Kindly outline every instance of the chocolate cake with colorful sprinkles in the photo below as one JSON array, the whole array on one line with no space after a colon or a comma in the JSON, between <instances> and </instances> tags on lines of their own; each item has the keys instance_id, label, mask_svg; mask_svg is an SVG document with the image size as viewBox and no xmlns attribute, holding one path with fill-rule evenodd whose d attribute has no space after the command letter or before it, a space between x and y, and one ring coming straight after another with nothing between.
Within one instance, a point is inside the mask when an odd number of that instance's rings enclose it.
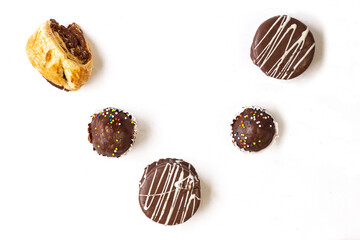
<instances>
[{"instance_id":1,"label":"chocolate cake with colorful sprinkles","mask_svg":"<svg viewBox=\"0 0 360 240\"><path fill-rule=\"evenodd\" d=\"M93 144L93 149L101 155L111 157L119 157L128 151L134 143L136 131L135 127L136 123L131 115L127 112L114 108L105 108L104 110L96 114L92 115L92 121L88 124L89 142Z\"/></svg>"},{"instance_id":2,"label":"chocolate cake with colorful sprinkles","mask_svg":"<svg viewBox=\"0 0 360 240\"><path fill-rule=\"evenodd\" d=\"M267 147L272 141L277 132L276 126L277 127L276 123L272 117L265 110L258 108L253 107L251 108L247 108L234 119L232 125L231 123L232 131L233 143L237 145L241 150L251 152L257 152Z\"/></svg>"}]
</instances>

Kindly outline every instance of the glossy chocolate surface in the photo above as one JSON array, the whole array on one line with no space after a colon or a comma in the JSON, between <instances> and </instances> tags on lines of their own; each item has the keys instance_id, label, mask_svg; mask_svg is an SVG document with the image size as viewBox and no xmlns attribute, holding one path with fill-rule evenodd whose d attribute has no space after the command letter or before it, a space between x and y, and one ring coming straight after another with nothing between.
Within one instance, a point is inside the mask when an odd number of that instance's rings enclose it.
<instances>
[{"instance_id":1,"label":"glossy chocolate surface","mask_svg":"<svg viewBox=\"0 0 360 240\"><path fill-rule=\"evenodd\" d=\"M114 108L107 108L99 113L93 115L91 123L88 126L89 138L89 142L93 144L93 149L101 155L111 157L119 157L123 154L129 150L133 143L135 138L135 123L132 118L130 114L121 110Z\"/></svg>"},{"instance_id":2,"label":"glossy chocolate surface","mask_svg":"<svg viewBox=\"0 0 360 240\"><path fill-rule=\"evenodd\" d=\"M315 50L315 41L313 36L308 27L298 20L285 15L272 17L260 25L254 37L250 53L251 59L266 75L274 78L287 80L297 77L307 69L312 61Z\"/></svg>"},{"instance_id":3,"label":"glossy chocolate surface","mask_svg":"<svg viewBox=\"0 0 360 240\"><path fill-rule=\"evenodd\" d=\"M267 147L272 141L276 132L276 126L272 117L267 113L261 109L255 108L247 108L233 120L232 126L232 130L233 142L242 150L252 152L256 152L261 150Z\"/></svg>"},{"instance_id":4,"label":"glossy chocolate surface","mask_svg":"<svg viewBox=\"0 0 360 240\"><path fill-rule=\"evenodd\" d=\"M194 215L198 208L200 203L200 181L194 167L190 164L180 159L166 158L168 159L162 159L147 166L143 175L140 181L139 197L139 201L141 208L146 216L156 222L166 225L174 225L182 223L186 221Z\"/></svg>"}]
</instances>

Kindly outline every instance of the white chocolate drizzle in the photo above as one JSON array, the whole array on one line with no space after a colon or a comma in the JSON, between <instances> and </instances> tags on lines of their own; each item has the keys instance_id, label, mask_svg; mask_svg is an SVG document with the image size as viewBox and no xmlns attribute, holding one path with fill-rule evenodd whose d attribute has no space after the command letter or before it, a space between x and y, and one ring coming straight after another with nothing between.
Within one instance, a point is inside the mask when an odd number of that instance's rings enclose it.
<instances>
[{"instance_id":1,"label":"white chocolate drizzle","mask_svg":"<svg viewBox=\"0 0 360 240\"><path fill-rule=\"evenodd\" d=\"M293 40L294 34L298 27L296 23L287 26L291 19L292 18L288 16L284 15L279 17L270 28L264 36L257 44L254 49L256 50L259 46L275 27L280 21L280 25L271 39L256 58L254 61L256 65L258 65L261 69L266 64L273 54L287 35L290 34L285 50L279 59L275 63L266 73L269 76L274 77L280 79L289 79L293 74L297 68L305 58L315 47L315 43L314 42L299 60L300 54L305 51L304 48L305 41L310 32L308 28L307 28L302 32L300 37L291 45L290 44ZM284 62L286 58L288 58L286 62Z\"/></svg>"},{"instance_id":2,"label":"white chocolate drizzle","mask_svg":"<svg viewBox=\"0 0 360 240\"><path fill-rule=\"evenodd\" d=\"M140 189L143 187L145 182L152 181L146 194L139 194L140 198L145 197L145 202L141 205L146 212L149 209L153 211L150 218L155 221L164 223L164 225L173 225L185 222L189 217L189 212L191 217L195 212L199 203L195 203L200 200L200 191L195 186L199 181L198 177L192 173L191 168L192 167L189 163L189 168L184 167L184 161L180 160L176 160L175 162L168 162L160 167L164 169L158 171L158 161L155 167L150 169L153 174L149 180L149 165L145 170L144 175L140 183ZM178 217L180 214L180 223ZM155 181L156 177L159 179Z\"/></svg>"}]
</instances>

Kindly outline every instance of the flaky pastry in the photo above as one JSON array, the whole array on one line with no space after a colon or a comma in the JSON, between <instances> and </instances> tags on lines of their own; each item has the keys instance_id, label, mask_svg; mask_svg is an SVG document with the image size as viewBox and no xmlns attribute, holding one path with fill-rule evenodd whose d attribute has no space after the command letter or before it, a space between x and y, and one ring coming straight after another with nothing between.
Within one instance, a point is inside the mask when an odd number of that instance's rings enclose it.
<instances>
[{"instance_id":1,"label":"flaky pastry","mask_svg":"<svg viewBox=\"0 0 360 240\"><path fill-rule=\"evenodd\" d=\"M72 23L66 28L63 26L58 24L54 19L50 19L42 24L29 39L26 46L26 53L31 63L50 83L59 88L64 90L73 91L77 90L87 82L91 74L93 66L93 60L90 48L83 35L82 31L76 23Z\"/></svg>"}]
</instances>

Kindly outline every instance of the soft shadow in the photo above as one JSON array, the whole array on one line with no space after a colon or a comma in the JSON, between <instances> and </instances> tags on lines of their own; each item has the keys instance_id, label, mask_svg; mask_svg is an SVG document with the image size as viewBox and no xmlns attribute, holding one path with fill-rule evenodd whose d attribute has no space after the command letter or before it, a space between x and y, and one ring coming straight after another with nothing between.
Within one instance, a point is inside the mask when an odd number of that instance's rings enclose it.
<instances>
[{"instance_id":1,"label":"soft shadow","mask_svg":"<svg viewBox=\"0 0 360 240\"><path fill-rule=\"evenodd\" d=\"M150 131L150 129L147 123L147 122L141 120L143 119L136 118L136 123L137 131L136 138L134 146L139 146L143 144L147 141Z\"/></svg>"},{"instance_id":2,"label":"soft shadow","mask_svg":"<svg viewBox=\"0 0 360 240\"><path fill-rule=\"evenodd\" d=\"M93 57L93 64L94 64L90 79L89 80L87 83L87 85L91 84L92 82L101 71L103 67L103 60L101 55L97 47L89 36L86 36L86 40L88 41L91 51L91 53Z\"/></svg>"},{"instance_id":3,"label":"soft shadow","mask_svg":"<svg viewBox=\"0 0 360 240\"><path fill-rule=\"evenodd\" d=\"M202 178L200 178L201 190L201 199L200 206L198 211L200 212L205 210L208 207L211 200L211 189L210 184L207 183L207 180L205 180Z\"/></svg>"},{"instance_id":4,"label":"soft shadow","mask_svg":"<svg viewBox=\"0 0 360 240\"><path fill-rule=\"evenodd\" d=\"M277 122L278 133L278 137L275 139L276 143L274 144L280 144L282 140L282 135L283 137L286 130L286 126L282 118L280 113L275 109L271 109L270 113L274 120L275 121Z\"/></svg>"},{"instance_id":5,"label":"soft shadow","mask_svg":"<svg viewBox=\"0 0 360 240\"><path fill-rule=\"evenodd\" d=\"M309 27L311 31L313 34L315 41L315 52L313 60L308 70L313 69L317 71L322 65L324 57L324 50L325 44L323 36L322 30L318 29L317 27L313 26L310 25Z\"/></svg>"}]
</instances>

